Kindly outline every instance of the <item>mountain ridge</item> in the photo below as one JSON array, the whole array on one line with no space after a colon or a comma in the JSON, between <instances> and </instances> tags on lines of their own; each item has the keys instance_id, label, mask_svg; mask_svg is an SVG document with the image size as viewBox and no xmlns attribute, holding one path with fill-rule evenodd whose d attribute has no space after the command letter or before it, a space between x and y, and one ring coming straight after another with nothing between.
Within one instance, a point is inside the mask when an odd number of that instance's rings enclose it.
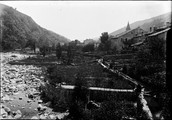
<instances>
[{"instance_id":1,"label":"mountain ridge","mask_svg":"<svg viewBox=\"0 0 172 120\"><path fill-rule=\"evenodd\" d=\"M58 42L63 43L67 43L71 41L71 40L63 36L52 31L42 27L38 24L29 16L11 7L1 4L0 5L0 18L3 22L2 31L3 29L3 36L2 34L3 39L2 44L1 46L5 49L10 45L11 49L14 45L18 46L15 48L23 48L29 41L33 41L36 42L38 47L45 46L51 46L57 44Z\"/></svg>"},{"instance_id":2,"label":"mountain ridge","mask_svg":"<svg viewBox=\"0 0 172 120\"><path fill-rule=\"evenodd\" d=\"M167 12L169 13L165 13L157 16L142 20L137 21L130 24L131 29L133 29L137 27L141 27L143 30L148 31L150 30L150 27L156 26L158 27L163 26L166 22L170 22L171 20L171 12ZM126 27L126 26L123 27L117 30L110 33L110 35L116 36L116 35L125 31ZM126 24L127 26L127 23Z\"/></svg>"}]
</instances>

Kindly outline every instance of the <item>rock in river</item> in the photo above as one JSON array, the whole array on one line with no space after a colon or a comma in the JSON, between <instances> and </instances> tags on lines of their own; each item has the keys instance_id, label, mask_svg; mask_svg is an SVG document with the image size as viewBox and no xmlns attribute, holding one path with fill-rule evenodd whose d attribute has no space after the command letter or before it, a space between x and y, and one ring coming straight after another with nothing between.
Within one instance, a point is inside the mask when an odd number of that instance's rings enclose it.
<instances>
[{"instance_id":1,"label":"rock in river","mask_svg":"<svg viewBox=\"0 0 172 120\"><path fill-rule=\"evenodd\" d=\"M0 110L1 111L0 114L1 117L2 115L2 118L6 118L8 116L7 112L3 109Z\"/></svg>"},{"instance_id":2,"label":"rock in river","mask_svg":"<svg viewBox=\"0 0 172 120\"><path fill-rule=\"evenodd\" d=\"M51 118L49 119L56 119L56 116L52 114L48 116Z\"/></svg>"},{"instance_id":3,"label":"rock in river","mask_svg":"<svg viewBox=\"0 0 172 120\"><path fill-rule=\"evenodd\" d=\"M30 119L40 119L36 116L34 116Z\"/></svg>"},{"instance_id":4,"label":"rock in river","mask_svg":"<svg viewBox=\"0 0 172 120\"><path fill-rule=\"evenodd\" d=\"M11 109L5 106L4 105L4 109L9 115L11 111Z\"/></svg>"},{"instance_id":5,"label":"rock in river","mask_svg":"<svg viewBox=\"0 0 172 120\"><path fill-rule=\"evenodd\" d=\"M17 114L13 117L16 119L18 119L22 117L22 114L20 110L17 110L15 113Z\"/></svg>"},{"instance_id":6,"label":"rock in river","mask_svg":"<svg viewBox=\"0 0 172 120\"><path fill-rule=\"evenodd\" d=\"M39 104L43 102L42 100L38 100L38 104Z\"/></svg>"},{"instance_id":7,"label":"rock in river","mask_svg":"<svg viewBox=\"0 0 172 120\"><path fill-rule=\"evenodd\" d=\"M47 119L47 117L46 116L42 114L41 116L40 114L40 119Z\"/></svg>"},{"instance_id":8,"label":"rock in river","mask_svg":"<svg viewBox=\"0 0 172 120\"><path fill-rule=\"evenodd\" d=\"M22 100L22 97L19 97L19 100Z\"/></svg>"},{"instance_id":9,"label":"rock in river","mask_svg":"<svg viewBox=\"0 0 172 120\"><path fill-rule=\"evenodd\" d=\"M44 111L48 108L46 106L42 106L40 103L37 108L38 111Z\"/></svg>"},{"instance_id":10,"label":"rock in river","mask_svg":"<svg viewBox=\"0 0 172 120\"><path fill-rule=\"evenodd\" d=\"M5 101L11 101L12 99L7 95L6 95L0 100Z\"/></svg>"}]
</instances>

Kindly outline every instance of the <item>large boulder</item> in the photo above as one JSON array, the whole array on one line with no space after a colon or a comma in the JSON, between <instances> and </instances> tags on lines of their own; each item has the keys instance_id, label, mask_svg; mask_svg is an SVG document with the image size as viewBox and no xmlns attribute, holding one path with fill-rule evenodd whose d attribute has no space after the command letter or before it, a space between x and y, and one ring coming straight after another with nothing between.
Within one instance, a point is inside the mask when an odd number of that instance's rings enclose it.
<instances>
[{"instance_id":1,"label":"large boulder","mask_svg":"<svg viewBox=\"0 0 172 120\"><path fill-rule=\"evenodd\" d=\"M1 109L0 112L1 110L0 115L2 118L7 118L8 114L4 109Z\"/></svg>"},{"instance_id":2,"label":"large boulder","mask_svg":"<svg viewBox=\"0 0 172 120\"><path fill-rule=\"evenodd\" d=\"M38 100L38 104L41 104L43 101L42 100Z\"/></svg>"},{"instance_id":3,"label":"large boulder","mask_svg":"<svg viewBox=\"0 0 172 120\"><path fill-rule=\"evenodd\" d=\"M15 113L17 114L13 117L16 119L18 119L22 117L22 114L20 110L17 110Z\"/></svg>"},{"instance_id":4,"label":"large boulder","mask_svg":"<svg viewBox=\"0 0 172 120\"><path fill-rule=\"evenodd\" d=\"M56 115L52 114L48 116L51 118L49 119L56 119Z\"/></svg>"},{"instance_id":5,"label":"large boulder","mask_svg":"<svg viewBox=\"0 0 172 120\"><path fill-rule=\"evenodd\" d=\"M38 104L37 110L40 111L44 111L48 108L47 107L40 104Z\"/></svg>"},{"instance_id":6,"label":"large boulder","mask_svg":"<svg viewBox=\"0 0 172 120\"><path fill-rule=\"evenodd\" d=\"M41 114L40 117L40 119L48 119L46 118L48 117L43 114Z\"/></svg>"},{"instance_id":7,"label":"large boulder","mask_svg":"<svg viewBox=\"0 0 172 120\"><path fill-rule=\"evenodd\" d=\"M40 119L36 116L34 116L30 119Z\"/></svg>"},{"instance_id":8,"label":"large boulder","mask_svg":"<svg viewBox=\"0 0 172 120\"><path fill-rule=\"evenodd\" d=\"M12 99L7 95L3 96L4 97L0 100L5 101L11 101Z\"/></svg>"},{"instance_id":9,"label":"large boulder","mask_svg":"<svg viewBox=\"0 0 172 120\"><path fill-rule=\"evenodd\" d=\"M11 111L12 110L8 107L4 106L4 109L9 115Z\"/></svg>"}]
</instances>

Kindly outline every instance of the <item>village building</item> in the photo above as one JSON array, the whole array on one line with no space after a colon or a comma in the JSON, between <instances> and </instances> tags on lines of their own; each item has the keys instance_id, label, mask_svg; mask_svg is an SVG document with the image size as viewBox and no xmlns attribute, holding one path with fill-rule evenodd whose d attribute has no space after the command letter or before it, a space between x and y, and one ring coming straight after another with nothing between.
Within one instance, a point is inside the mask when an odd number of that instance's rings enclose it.
<instances>
[{"instance_id":1,"label":"village building","mask_svg":"<svg viewBox=\"0 0 172 120\"><path fill-rule=\"evenodd\" d=\"M156 32L152 34L148 35L147 39L152 38L157 38L161 39L166 40L167 36L167 32L171 29L169 28L167 28L158 32Z\"/></svg>"},{"instance_id":2,"label":"village building","mask_svg":"<svg viewBox=\"0 0 172 120\"><path fill-rule=\"evenodd\" d=\"M147 37L148 39L151 38L157 38L161 39L166 40L168 30L170 30L170 27L165 27L167 28L162 28L158 29L151 34L150 33Z\"/></svg>"},{"instance_id":3,"label":"village building","mask_svg":"<svg viewBox=\"0 0 172 120\"><path fill-rule=\"evenodd\" d=\"M144 40L136 43L131 45L131 47L137 48L138 47L144 44L146 42L144 41L145 39L149 40L152 40L154 37L154 39L158 38L159 39L163 39L165 42L167 38L167 33L171 28L170 29L171 23L169 22L167 22L166 25L159 27L155 27L157 26L150 27L150 31L144 35L144 39Z\"/></svg>"},{"instance_id":4,"label":"village building","mask_svg":"<svg viewBox=\"0 0 172 120\"><path fill-rule=\"evenodd\" d=\"M115 36L110 39L111 41L111 48L113 49L115 46L118 51L122 50L122 49L124 46L123 41L127 41L132 39L132 41L133 39L135 43L140 42L145 38L145 34L148 33L139 27L132 29L131 28L129 24L128 22L126 29L127 30Z\"/></svg>"}]
</instances>

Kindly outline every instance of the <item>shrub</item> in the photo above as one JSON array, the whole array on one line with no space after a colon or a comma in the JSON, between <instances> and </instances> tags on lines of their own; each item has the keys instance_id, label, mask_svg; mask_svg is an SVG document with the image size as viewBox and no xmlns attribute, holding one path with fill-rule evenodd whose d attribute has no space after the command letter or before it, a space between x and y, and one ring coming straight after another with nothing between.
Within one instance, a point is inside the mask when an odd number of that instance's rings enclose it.
<instances>
[{"instance_id":1,"label":"shrub","mask_svg":"<svg viewBox=\"0 0 172 120\"><path fill-rule=\"evenodd\" d=\"M107 102L103 102L101 105L101 108L97 110L96 110L93 112L94 120L121 120L123 116L129 116L134 117L136 115L136 111L133 105L133 103L126 101L105 101Z\"/></svg>"},{"instance_id":2,"label":"shrub","mask_svg":"<svg viewBox=\"0 0 172 120\"><path fill-rule=\"evenodd\" d=\"M94 50L94 44L88 44L86 45L82 48L83 53L84 52L93 52Z\"/></svg>"},{"instance_id":3,"label":"shrub","mask_svg":"<svg viewBox=\"0 0 172 120\"><path fill-rule=\"evenodd\" d=\"M48 81L51 85L55 86L60 83L64 81L64 79L65 79L63 75L57 71L57 66L53 65L54 66L49 66L47 69L47 77Z\"/></svg>"}]
</instances>

